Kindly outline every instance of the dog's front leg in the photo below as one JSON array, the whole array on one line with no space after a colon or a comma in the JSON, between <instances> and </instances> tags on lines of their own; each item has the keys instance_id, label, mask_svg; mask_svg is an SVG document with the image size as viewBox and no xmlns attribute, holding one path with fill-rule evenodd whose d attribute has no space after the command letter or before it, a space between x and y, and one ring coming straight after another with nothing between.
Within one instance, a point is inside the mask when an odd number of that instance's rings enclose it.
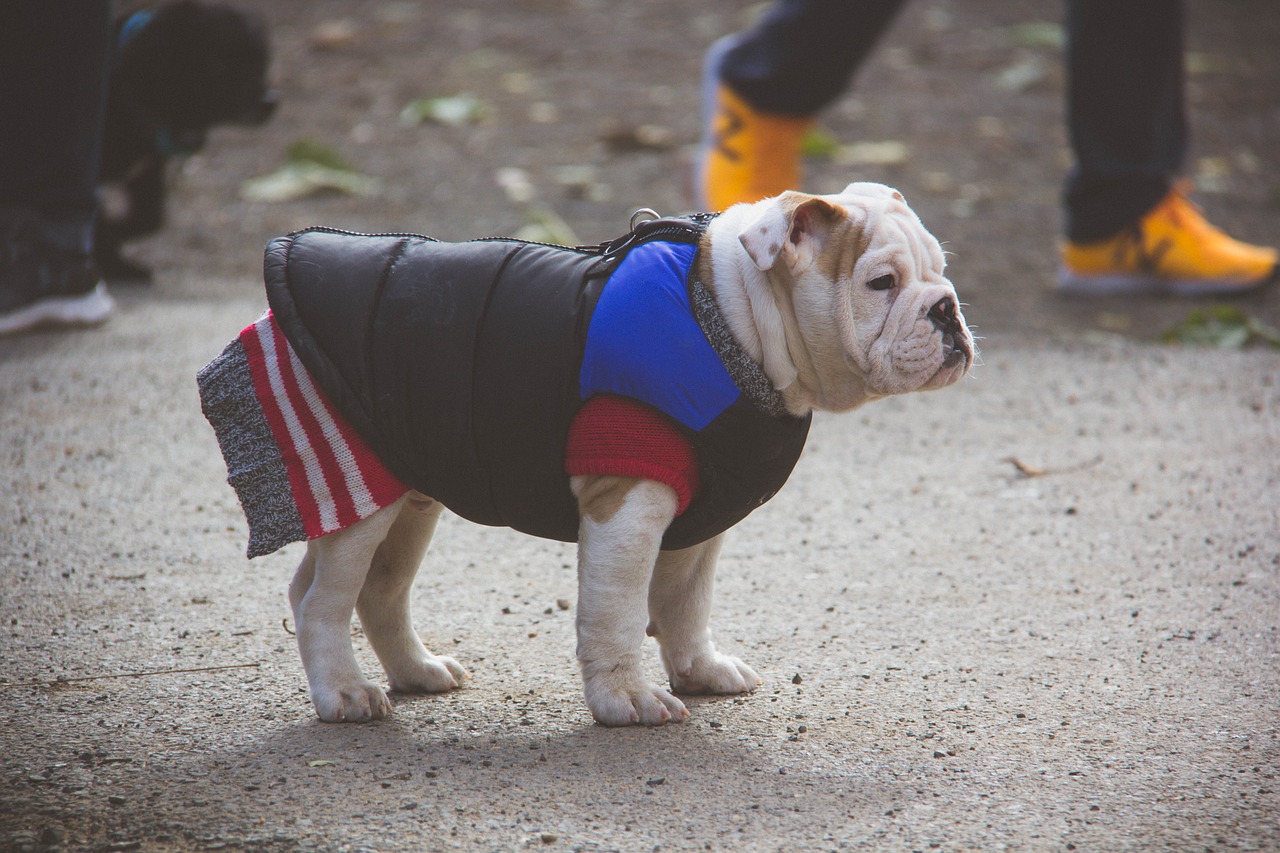
<instances>
[{"instance_id":1,"label":"dog's front leg","mask_svg":"<svg viewBox=\"0 0 1280 853\"><path fill-rule=\"evenodd\" d=\"M712 642L709 624L715 567L723 537L722 535L687 549L659 552L649 594L650 623L649 632L659 641L663 662L674 690L687 695L748 693L761 683L759 676L740 659L717 652Z\"/></svg>"},{"instance_id":2,"label":"dog's front leg","mask_svg":"<svg viewBox=\"0 0 1280 853\"><path fill-rule=\"evenodd\" d=\"M580 507L579 556L579 592L577 618L577 656L581 666L587 705L595 719L606 726L659 725L672 720L682 720L689 714L685 706L667 691L643 677L640 658L647 623L645 598L664 531L674 517L678 501L672 488L652 481L612 476L577 476L571 482Z\"/></svg>"},{"instance_id":3,"label":"dog's front leg","mask_svg":"<svg viewBox=\"0 0 1280 853\"><path fill-rule=\"evenodd\" d=\"M353 526L310 541L305 554L290 585L289 596L295 619L298 645L316 713L326 722L360 722L385 717L392 707L383 689L365 678L354 656L351 639L351 620L356 601L370 568L373 557L400 510L403 499Z\"/></svg>"}]
</instances>

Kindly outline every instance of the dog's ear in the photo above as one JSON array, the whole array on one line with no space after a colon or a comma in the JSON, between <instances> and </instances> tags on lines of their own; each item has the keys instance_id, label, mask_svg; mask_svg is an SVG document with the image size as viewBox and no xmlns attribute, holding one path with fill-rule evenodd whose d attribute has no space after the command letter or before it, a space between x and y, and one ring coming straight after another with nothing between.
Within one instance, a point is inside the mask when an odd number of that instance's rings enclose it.
<instances>
[{"instance_id":1,"label":"dog's ear","mask_svg":"<svg viewBox=\"0 0 1280 853\"><path fill-rule=\"evenodd\" d=\"M739 240L757 267L763 270L772 269L781 259L793 273L802 272L816 259L832 225L847 214L845 209L821 197L792 191L788 191L766 203L762 213L738 234Z\"/></svg>"},{"instance_id":2,"label":"dog's ear","mask_svg":"<svg viewBox=\"0 0 1280 853\"><path fill-rule=\"evenodd\" d=\"M905 203L905 198L897 189L883 184L872 182L855 182L847 185L840 195L869 195L882 197Z\"/></svg>"}]
</instances>

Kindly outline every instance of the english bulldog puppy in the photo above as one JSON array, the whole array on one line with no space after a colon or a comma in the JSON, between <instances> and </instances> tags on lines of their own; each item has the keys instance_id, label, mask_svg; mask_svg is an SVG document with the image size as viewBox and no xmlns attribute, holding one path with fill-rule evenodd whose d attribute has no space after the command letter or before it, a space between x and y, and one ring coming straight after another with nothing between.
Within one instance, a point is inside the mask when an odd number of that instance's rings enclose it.
<instances>
[{"instance_id":1,"label":"english bulldog puppy","mask_svg":"<svg viewBox=\"0 0 1280 853\"><path fill-rule=\"evenodd\" d=\"M349 623L354 610L394 693L451 691L469 677L460 662L426 649L410 621L410 588L442 510L578 544L577 648L588 710L604 726L659 725L689 716L678 695L749 693L762 682L750 665L714 647L709 626L714 569L725 531L777 492L800 454L813 410L844 412L879 397L950 386L970 371L976 352L939 246L896 189L858 182L836 195L789 193L715 214L642 222L621 238L598 247L564 248L497 239L445 244L412 234L363 235L314 228L273 241L266 258L269 313L245 330L199 377L201 396L250 524L250 557L305 538L308 546L288 591L315 711L326 722L383 718L393 707L385 688L364 676L353 654ZM647 678L641 660L645 634L656 637L669 685Z\"/></svg>"}]
</instances>

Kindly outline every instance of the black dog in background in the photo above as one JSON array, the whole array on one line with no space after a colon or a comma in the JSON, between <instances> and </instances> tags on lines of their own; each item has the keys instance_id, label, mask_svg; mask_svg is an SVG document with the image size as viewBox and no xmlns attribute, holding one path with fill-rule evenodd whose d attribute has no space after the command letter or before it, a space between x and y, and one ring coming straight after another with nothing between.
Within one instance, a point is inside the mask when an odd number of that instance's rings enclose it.
<instances>
[{"instance_id":1,"label":"black dog in background","mask_svg":"<svg viewBox=\"0 0 1280 853\"><path fill-rule=\"evenodd\" d=\"M103 141L101 180L109 188L97 231L95 254L100 270L109 279L149 280L151 271L121 256L123 242L158 231L163 223L166 194L166 162L201 150L211 127L224 124L261 125L273 114L278 96L267 86L268 45L263 22L253 13L228 6L177 0L123 15L117 20L115 54L110 80Z\"/></svg>"}]
</instances>

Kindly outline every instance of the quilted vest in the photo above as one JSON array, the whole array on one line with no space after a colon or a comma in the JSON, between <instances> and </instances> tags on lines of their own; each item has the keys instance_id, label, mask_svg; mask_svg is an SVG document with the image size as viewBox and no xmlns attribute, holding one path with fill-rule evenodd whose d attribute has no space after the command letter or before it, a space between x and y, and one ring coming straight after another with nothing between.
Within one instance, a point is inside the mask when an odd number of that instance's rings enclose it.
<instances>
[{"instance_id":1,"label":"quilted vest","mask_svg":"<svg viewBox=\"0 0 1280 853\"><path fill-rule=\"evenodd\" d=\"M579 520L564 465L566 439L574 414L591 395L604 392L638 400L668 415L688 438L698 458L702 491L665 533L663 548L685 548L716 536L772 497L789 476L808 436L809 418L794 418L762 398L727 367L744 360L692 272L705 218L648 221L612 243L578 249L502 238L449 243L411 234L364 235L316 227L273 240L266 253L265 274L269 306L298 357L336 407L397 477L468 519L562 541L577 541Z\"/></svg>"}]
</instances>

